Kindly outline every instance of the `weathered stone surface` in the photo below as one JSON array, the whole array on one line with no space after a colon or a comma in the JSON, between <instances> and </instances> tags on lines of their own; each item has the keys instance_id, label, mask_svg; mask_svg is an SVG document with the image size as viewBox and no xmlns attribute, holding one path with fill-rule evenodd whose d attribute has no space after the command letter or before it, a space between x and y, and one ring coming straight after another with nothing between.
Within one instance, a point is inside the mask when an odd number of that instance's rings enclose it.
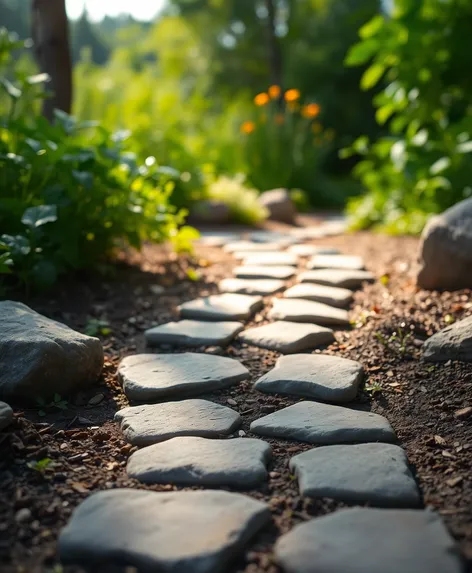
<instances>
[{"instance_id":1,"label":"weathered stone surface","mask_svg":"<svg viewBox=\"0 0 472 573\"><path fill-rule=\"evenodd\" d=\"M188 353L180 354L140 354L126 357L121 362L118 369L118 377L122 383L126 396L133 400L145 401L171 397L179 398L224 388L235 384L249 377L249 371L239 362L230 358L206 354Z\"/></svg>"},{"instance_id":2,"label":"weathered stone surface","mask_svg":"<svg viewBox=\"0 0 472 573\"><path fill-rule=\"evenodd\" d=\"M197 243L203 246L214 247L220 247L239 240L241 235L235 233L227 232L202 232L200 237L197 241Z\"/></svg>"},{"instance_id":3,"label":"weathered stone surface","mask_svg":"<svg viewBox=\"0 0 472 573\"><path fill-rule=\"evenodd\" d=\"M446 361L451 360L472 361L472 315L443 329L432 336L423 344L423 356L425 360L432 361Z\"/></svg>"},{"instance_id":4,"label":"weathered stone surface","mask_svg":"<svg viewBox=\"0 0 472 573\"><path fill-rule=\"evenodd\" d=\"M284 289L285 284L282 280L270 279L248 279L229 278L221 280L218 286L219 290L223 292L230 292L251 295L260 295L264 296L276 293Z\"/></svg>"},{"instance_id":5,"label":"weathered stone surface","mask_svg":"<svg viewBox=\"0 0 472 573\"><path fill-rule=\"evenodd\" d=\"M289 252L302 257L310 257L316 255L334 255L339 254L339 250L335 248L329 247L324 247L316 246L308 244L296 244L288 247L288 252Z\"/></svg>"},{"instance_id":6,"label":"weathered stone surface","mask_svg":"<svg viewBox=\"0 0 472 573\"><path fill-rule=\"evenodd\" d=\"M260 242L251 241L245 240L225 244L224 250L231 253L240 252L258 252L262 251L269 252L278 252L285 248L285 243L276 242L267 242L262 245Z\"/></svg>"},{"instance_id":7,"label":"weathered stone surface","mask_svg":"<svg viewBox=\"0 0 472 573\"><path fill-rule=\"evenodd\" d=\"M369 271L357 270L333 269L320 269L316 270L306 271L299 275L299 282L310 282L325 285L344 288L353 289L360 288L363 282L373 282L375 279L373 275Z\"/></svg>"},{"instance_id":8,"label":"weathered stone surface","mask_svg":"<svg viewBox=\"0 0 472 573\"><path fill-rule=\"evenodd\" d=\"M276 320L284 320L296 322L305 322L341 326L349 326L349 320L348 311L337 308L318 302L309 301L301 299L274 299L272 308L269 312L269 318Z\"/></svg>"},{"instance_id":9,"label":"weathered stone surface","mask_svg":"<svg viewBox=\"0 0 472 573\"><path fill-rule=\"evenodd\" d=\"M230 293L224 293L197 299L181 304L178 308L182 318L193 319L212 320L216 321L221 320L244 320L250 318L254 313L262 308L263 302L261 297Z\"/></svg>"},{"instance_id":10,"label":"weathered stone surface","mask_svg":"<svg viewBox=\"0 0 472 573\"><path fill-rule=\"evenodd\" d=\"M278 321L258 327L250 328L240 333L239 339L248 344L263 348L280 352L284 354L289 354L319 347L319 346L328 345L335 341L334 333L331 329L312 324L307 324L284 321Z\"/></svg>"},{"instance_id":11,"label":"weathered stone surface","mask_svg":"<svg viewBox=\"0 0 472 573\"><path fill-rule=\"evenodd\" d=\"M279 232L275 231L263 230L258 231L254 231L249 234L249 239L254 242L259 243L264 243L264 249L267 243L273 243L275 242L285 246L298 242L298 239L290 233Z\"/></svg>"},{"instance_id":12,"label":"weathered stone surface","mask_svg":"<svg viewBox=\"0 0 472 573\"><path fill-rule=\"evenodd\" d=\"M472 288L472 197L458 203L441 214L431 218L423 230L420 248L421 269L418 274L417 281L419 286L426 289L444 289L453 290L465 288Z\"/></svg>"},{"instance_id":13,"label":"weathered stone surface","mask_svg":"<svg viewBox=\"0 0 472 573\"><path fill-rule=\"evenodd\" d=\"M299 283L286 290L284 293L284 298L289 298L304 299L319 302L340 308L346 308L350 303L352 299L352 291L342 288L316 284L314 283Z\"/></svg>"},{"instance_id":14,"label":"weathered stone surface","mask_svg":"<svg viewBox=\"0 0 472 573\"><path fill-rule=\"evenodd\" d=\"M197 437L176 437L168 441L150 446L137 451L130 457L127 467L128 475L143 482L162 484L170 483L183 486L197 485L213 487L228 486L249 489L268 478L266 468L271 456L271 446L262 440L246 438L238 438L222 440L214 440Z\"/></svg>"},{"instance_id":15,"label":"weathered stone surface","mask_svg":"<svg viewBox=\"0 0 472 573\"><path fill-rule=\"evenodd\" d=\"M261 194L258 199L259 203L265 207L269 212L269 219L286 223L291 224L295 222L297 212L294 204L287 189L276 189L268 191Z\"/></svg>"},{"instance_id":16,"label":"weathered stone surface","mask_svg":"<svg viewBox=\"0 0 472 573\"><path fill-rule=\"evenodd\" d=\"M278 279L283 280L294 276L296 269L290 266L238 266L232 271L237 278L254 279Z\"/></svg>"},{"instance_id":17,"label":"weathered stone surface","mask_svg":"<svg viewBox=\"0 0 472 573\"><path fill-rule=\"evenodd\" d=\"M298 478L302 495L310 497L327 497L350 503L367 503L373 506L388 507L418 507L420 503L420 494L415 481L409 469L406 454L402 448L392 444L370 443L366 444L325 446L313 449L294 456L290 462L290 468Z\"/></svg>"},{"instance_id":18,"label":"weathered stone surface","mask_svg":"<svg viewBox=\"0 0 472 573\"><path fill-rule=\"evenodd\" d=\"M238 413L227 407L206 400L196 399L128 407L116 412L115 419L120 423L121 429L126 439L133 445L144 446L160 442L176 436L196 436L212 438L232 433L241 425L241 419Z\"/></svg>"},{"instance_id":19,"label":"weathered stone surface","mask_svg":"<svg viewBox=\"0 0 472 573\"><path fill-rule=\"evenodd\" d=\"M228 223L231 218L231 210L227 204L219 201L209 199L207 200L201 200L194 204L190 211L188 219L189 223L194 224L214 224L216 225Z\"/></svg>"},{"instance_id":20,"label":"weathered stone surface","mask_svg":"<svg viewBox=\"0 0 472 573\"><path fill-rule=\"evenodd\" d=\"M2 430L11 424L13 420L13 410L9 405L4 402L0 401L0 431Z\"/></svg>"},{"instance_id":21,"label":"weathered stone surface","mask_svg":"<svg viewBox=\"0 0 472 573\"><path fill-rule=\"evenodd\" d=\"M49 319L37 313L24 304L10 301L0 302L0 397L8 400L22 402L33 402L39 397L50 398L55 392L64 395L92 384L97 380L103 365L103 352L101 343L98 339L79 333L60 323Z\"/></svg>"},{"instance_id":22,"label":"weathered stone surface","mask_svg":"<svg viewBox=\"0 0 472 573\"><path fill-rule=\"evenodd\" d=\"M245 266L262 266L266 265L275 266L297 266L298 262L298 258L295 254L280 252L267 252L265 253L257 253L246 257L242 263Z\"/></svg>"},{"instance_id":23,"label":"weathered stone surface","mask_svg":"<svg viewBox=\"0 0 472 573\"><path fill-rule=\"evenodd\" d=\"M352 401L356 395L358 387L363 377L363 368L361 364L355 361L334 356L319 354L297 354L278 358L274 368L259 379L255 384L256 389L263 392L293 395L339 403Z\"/></svg>"},{"instance_id":24,"label":"weathered stone surface","mask_svg":"<svg viewBox=\"0 0 472 573\"><path fill-rule=\"evenodd\" d=\"M299 525L278 540L275 546L276 558L286 572L297 573L463 573L463 568L458 547L448 533L440 517L431 511L358 508L353 508L336 512Z\"/></svg>"},{"instance_id":25,"label":"weathered stone surface","mask_svg":"<svg viewBox=\"0 0 472 573\"><path fill-rule=\"evenodd\" d=\"M208 322L191 320L182 320L177 322L171 322L151 328L145 331L145 335L146 341L149 346L154 346L164 344L169 344L177 346L202 346L227 345L244 327L242 323L233 321L225 322L212 322L210 329Z\"/></svg>"},{"instance_id":26,"label":"weathered stone surface","mask_svg":"<svg viewBox=\"0 0 472 573\"><path fill-rule=\"evenodd\" d=\"M338 255L340 254L330 255L320 254L314 256L307 264L307 269L331 269L335 268L349 270L360 270L364 269L364 263L361 257L356 256Z\"/></svg>"},{"instance_id":27,"label":"weathered stone surface","mask_svg":"<svg viewBox=\"0 0 472 573\"><path fill-rule=\"evenodd\" d=\"M353 410L338 406L306 401L300 402L252 422L251 427L251 432L260 435L317 444L334 444L358 442L381 441L392 442L395 438L395 434L387 419L380 415L368 412Z\"/></svg>"},{"instance_id":28,"label":"weathered stone surface","mask_svg":"<svg viewBox=\"0 0 472 573\"><path fill-rule=\"evenodd\" d=\"M231 561L242 550L246 544L270 519L270 512L266 504L240 494L217 491L158 492L126 489L97 492L88 498L75 510L69 523L59 537L59 552L61 560L66 563L90 565L99 567L106 563L134 567L145 573L157 572L170 573L226 573Z\"/></svg>"}]
</instances>

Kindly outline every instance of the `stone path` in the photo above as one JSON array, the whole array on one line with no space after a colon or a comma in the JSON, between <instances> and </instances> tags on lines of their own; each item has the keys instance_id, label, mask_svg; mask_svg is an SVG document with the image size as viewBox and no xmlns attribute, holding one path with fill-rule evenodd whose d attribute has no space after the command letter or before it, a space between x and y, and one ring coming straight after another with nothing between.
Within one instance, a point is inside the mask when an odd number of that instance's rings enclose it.
<instances>
[{"instance_id":1,"label":"stone path","mask_svg":"<svg viewBox=\"0 0 472 573\"><path fill-rule=\"evenodd\" d=\"M397 435L385 417L358 408L338 406L355 400L365 372L361 363L324 353L322 349L337 340L332 328L349 329L349 308L354 290L375 279L360 258L302 241L343 232L344 222L332 220L312 229L296 229L286 234L258 230L245 236L233 233L206 234L199 243L224 249L244 262L218 284L220 293L186 302L179 307L181 320L149 328L144 334L148 346L167 350L191 347L199 352L140 354L122 359L117 372L128 399L145 403L124 408L114 415L126 440L138 448L127 461L128 478L147 484L180 487L251 489L261 486L266 492L273 448L263 439L251 437L240 429L243 419L236 410L207 399L189 398L235 385L249 379L249 371L235 359L204 353L205 347L246 344L281 353L274 368L255 381L256 391L294 397L297 403L251 421L249 434L281 441L275 452L284 451L289 441L316 445L290 459L290 469L297 479L302 496L318 498L325 497L351 504L367 504L391 509L360 508L344 510L310 520L279 538L274 547L276 563L284 573L453 573L462 571L457 549L437 515L425 510L404 509L421 507L421 496L402 448L394 443ZM105 562L125 564L143 571L215 573L232 571L230 562L241 557L253 537L267 526L272 516L268 506L247 495L216 490L163 492L120 489L92 494L76 510L60 537L59 548L63 562L97 566ZM439 337L426 348L425 357L452 354ZM0 423L10 415L0 402ZM226 399L231 406L241 407L234 399Z\"/></svg>"}]
</instances>

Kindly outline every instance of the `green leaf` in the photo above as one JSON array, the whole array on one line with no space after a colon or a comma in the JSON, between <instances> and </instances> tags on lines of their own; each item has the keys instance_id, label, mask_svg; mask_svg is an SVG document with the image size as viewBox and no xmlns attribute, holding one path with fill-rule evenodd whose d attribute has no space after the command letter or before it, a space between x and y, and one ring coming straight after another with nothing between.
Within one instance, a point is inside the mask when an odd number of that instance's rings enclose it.
<instances>
[{"instance_id":1,"label":"green leaf","mask_svg":"<svg viewBox=\"0 0 472 573\"><path fill-rule=\"evenodd\" d=\"M376 112L376 118L377 122L381 125L385 124L386 122L391 116L395 111L395 106L391 104L390 104L380 107Z\"/></svg>"},{"instance_id":2,"label":"green leaf","mask_svg":"<svg viewBox=\"0 0 472 573\"><path fill-rule=\"evenodd\" d=\"M28 239L21 235L17 235L13 236L9 235L2 235L0 238L3 243L8 247L13 257L24 256L29 254L31 250L30 244Z\"/></svg>"},{"instance_id":3,"label":"green leaf","mask_svg":"<svg viewBox=\"0 0 472 573\"><path fill-rule=\"evenodd\" d=\"M373 38L360 42L351 47L349 51L345 60L345 64L348 66L357 66L365 64L367 62L376 54L379 47L379 42Z\"/></svg>"},{"instance_id":4,"label":"green leaf","mask_svg":"<svg viewBox=\"0 0 472 573\"><path fill-rule=\"evenodd\" d=\"M381 15L377 15L359 29L359 36L364 39L370 38L379 32L384 25L385 21L384 17Z\"/></svg>"},{"instance_id":5,"label":"green leaf","mask_svg":"<svg viewBox=\"0 0 472 573\"><path fill-rule=\"evenodd\" d=\"M361 79L361 87L364 91L370 89L376 85L379 81L383 75L385 71L385 66L379 63L375 63L368 68L364 73Z\"/></svg>"},{"instance_id":6,"label":"green leaf","mask_svg":"<svg viewBox=\"0 0 472 573\"><path fill-rule=\"evenodd\" d=\"M48 223L57 221L57 209L56 205L39 205L41 206L31 207L25 210L22 217L21 222L25 225L34 228L36 228Z\"/></svg>"},{"instance_id":7,"label":"green leaf","mask_svg":"<svg viewBox=\"0 0 472 573\"><path fill-rule=\"evenodd\" d=\"M186 272L187 277L192 281L196 282L197 281L201 278L200 275L200 273L196 270L192 268L188 268Z\"/></svg>"}]
</instances>

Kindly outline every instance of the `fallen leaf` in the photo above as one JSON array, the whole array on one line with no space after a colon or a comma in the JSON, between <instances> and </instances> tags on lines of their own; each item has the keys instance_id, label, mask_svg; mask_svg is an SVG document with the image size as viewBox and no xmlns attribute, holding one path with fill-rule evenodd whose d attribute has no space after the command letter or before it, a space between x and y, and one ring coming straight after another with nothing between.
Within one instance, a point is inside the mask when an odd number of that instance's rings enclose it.
<instances>
[{"instance_id":1,"label":"fallen leaf","mask_svg":"<svg viewBox=\"0 0 472 573\"><path fill-rule=\"evenodd\" d=\"M443 446L447 444L447 442L444 438L439 435L435 435L434 438L435 443L439 445Z\"/></svg>"},{"instance_id":2,"label":"fallen leaf","mask_svg":"<svg viewBox=\"0 0 472 573\"><path fill-rule=\"evenodd\" d=\"M73 482L75 483L71 483L71 486L76 492L81 493L88 493L88 488L84 483L80 482Z\"/></svg>"},{"instance_id":3,"label":"fallen leaf","mask_svg":"<svg viewBox=\"0 0 472 573\"><path fill-rule=\"evenodd\" d=\"M450 487L454 487L459 484L461 483L463 478L461 476L457 476L457 477L446 480L446 484L450 486Z\"/></svg>"}]
</instances>

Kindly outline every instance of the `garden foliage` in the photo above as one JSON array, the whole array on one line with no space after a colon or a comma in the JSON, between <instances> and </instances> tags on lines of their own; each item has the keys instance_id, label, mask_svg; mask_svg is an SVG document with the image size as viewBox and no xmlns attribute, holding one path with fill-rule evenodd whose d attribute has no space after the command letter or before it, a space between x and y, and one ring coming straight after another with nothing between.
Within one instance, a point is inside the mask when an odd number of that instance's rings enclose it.
<instances>
[{"instance_id":1,"label":"garden foliage","mask_svg":"<svg viewBox=\"0 0 472 573\"><path fill-rule=\"evenodd\" d=\"M27 286L46 287L51 285L62 272L100 266L111 255L117 245L139 247L144 240L160 241L172 238L180 249L188 249L193 232L182 225L185 213L171 206L170 198L180 174L169 168L160 166L153 157L140 164L135 154L127 151L128 132L110 132L99 124L78 120L57 110L55 124L50 124L38 112L40 100L47 95L42 87L48 78L43 75L28 76L12 65L12 51L25 46L4 30L0 30L0 56L2 96L0 100L0 272L22 282Z\"/></svg>"},{"instance_id":2,"label":"garden foliage","mask_svg":"<svg viewBox=\"0 0 472 573\"><path fill-rule=\"evenodd\" d=\"M472 34L472 3L467 0L394 0L388 13L377 15L360 29L360 42L353 46L347 56L347 64L353 66L371 64L362 76L361 85L367 91L381 84L384 89L374 97L377 121L384 129L385 135L373 142L366 136L360 137L343 155L360 155L363 159L355 168L354 172L368 190L366 195L351 202L349 208L355 229L374 225L391 233L420 232L429 214L439 212L472 194L472 77L470 73L470 49Z\"/></svg>"}]
</instances>

